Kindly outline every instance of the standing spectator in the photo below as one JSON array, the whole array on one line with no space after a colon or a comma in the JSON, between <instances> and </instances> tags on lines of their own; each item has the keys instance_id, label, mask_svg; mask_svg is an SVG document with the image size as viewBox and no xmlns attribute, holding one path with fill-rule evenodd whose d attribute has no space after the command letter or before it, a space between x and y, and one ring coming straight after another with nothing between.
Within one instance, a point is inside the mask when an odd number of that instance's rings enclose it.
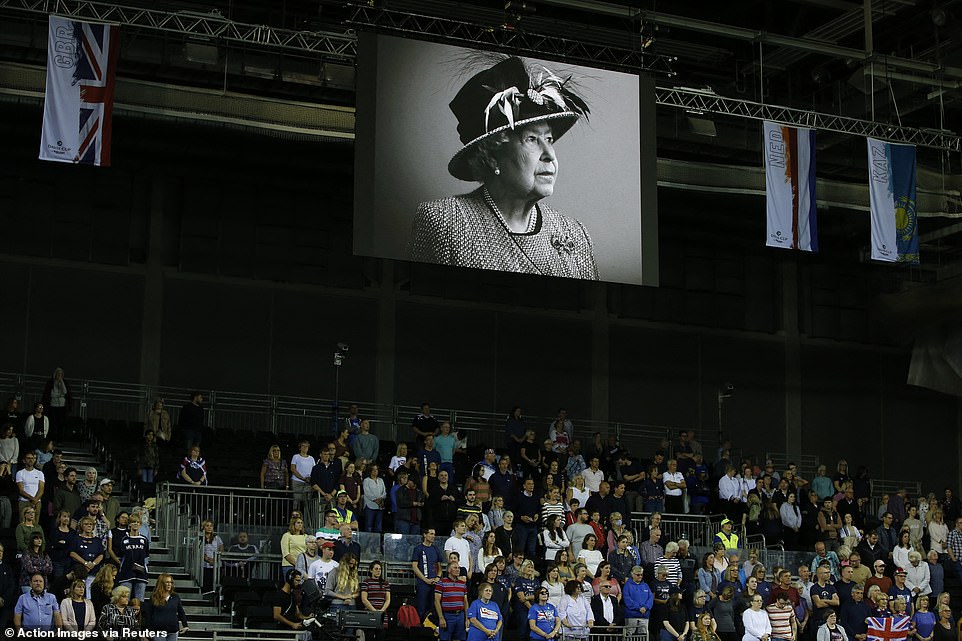
<instances>
[{"instance_id":1,"label":"standing spectator","mask_svg":"<svg viewBox=\"0 0 962 641\"><path fill-rule=\"evenodd\" d=\"M141 481L146 484L150 484L155 483L156 473L160 465L160 459L158 446L155 439L157 435L153 429L148 429L144 434L144 440L140 457L138 459L138 466L140 471Z\"/></svg>"},{"instance_id":2,"label":"standing spectator","mask_svg":"<svg viewBox=\"0 0 962 641\"><path fill-rule=\"evenodd\" d=\"M438 617L439 637L441 641L466 640L466 610L468 609L467 590L466 582L460 579L460 568L457 562L452 561L447 564L448 573L445 577L441 578L435 586L434 605L435 611Z\"/></svg>"},{"instance_id":3,"label":"standing spectator","mask_svg":"<svg viewBox=\"0 0 962 641\"><path fill-rule=\"evenodd\" d=\"M281 458L281 450L279 446L275 444L270 447L266 457L263 461L260 473L260 487L263 489L288 489L289 485L287 470L289 469L287 461Z\"/></svg>"},{"instance_id":4,"label":"standing spectator","mask_svg":"<svg viewBox=\"0 0 962 641\"><path fill-rule=\"evenodd\" d=\"M311 474L316 462L313 456L309 455L310 442L306 439L299 441L299 453L292 457L290 466L291 480L291 485L294 495L294 508L300 510L306 503L311 491Z\"/></svg>"},{"instance_id":5,"label":"standing spectator","mask_svg":"<svg viewBox=\"0 0 962 641\"><path fill-rule=\"evenodd\" d=\"M682 514L684 511L684 506L683 493L687 486L683 473L679 472L677 468L678 464L676 459L669 459L667 462L667 469L662 476L662 481L664 488L665 504L665 508L667 512L675 514Z\"/></svg>"},{"instance_id":6,"label":"standing spectator","mask_svg":"<svg viewBox=\"0 0 962 641\"><path fill-rule=\"evenodd\" d=\"M573 482L576 476L580 476L587 466L584 458L581 453L581 444L579 439L573 439L568 447L568 456L565 471L569 481Z\"/></svg>"},{"instance_id":7,"label":"standing spectator","mask_svg":"<svg viewBox=\"0 0 962 641\"><path fill-rule=\"evenodd\" d=\"M92 631L96 628L97 616L93 603L86 596L86 587L83 580L78 579L71 582L67 596L60 604L61 613L63 621L63 629L70 632L87 631Z\"/></svg>"},{"instance_id":8,"label":"standing spectator","mask_svg":"<svg viewBox=\"0 0 962 641\"><path fill-rule=\"evenodd\" d=\"M288 530L281 538L282 567L286 569L294 566L299 555L305 551L306 547L306 537L304 529L304 522L303 518L299 516L295 516L290 521Z\"/></svg>"},{"instance_id":9,"label":"standing spectator","mask_svg":"<svg viewBox=\"0 0 962 641\"><path fill-rule=\"evenodd\" d=\"M223 552L224 548L223 541L214 531L214 526L213 522L209 520L205 520L202 524L203 558L203 570L202 591L206 594L211 592L213 588L214 571L217 566L217 554Z\"/></svg>"},{"instance_id":10,"label":"standing spectator","mask_svg":"<svg viewBox=\"0 0 962 641\"><path fill-rule=\"evenodd\" d=\"M50 419L44 413L45 407L43 403L36 403L32 414L28 416L24 424L25 448L32 451L36 449L43 439L47 438L50 432Z\"/></svg>"},{"instance_id":11,"label":"standing spectator","mask_svg":"<svg viewBox=\"0 0 962 641\"><path fill-rule=\"evenodd\" d=\"M43 531L36 521L36 510L32 507L27 507L22 514L21 521L17 526L15 530L15 536L17 543L17 548L18 552L23 553L30 549L31 540L34 535L40 535L41 539L44 539Z\"/></svg>"},{"instance_id":12,"label":"standing spectator","mask_svg":"<svg viewBox=\"0 0 962 641\"><path fill-rule=\"evenodd\" d=\"M334 500L343 470L339 459L335 459L330 447L325 447L320 454L320 459L314 467L310 476L311 487L317 494L322 504L326 506Z\"/></svg>"},{"instance_id":13,"label":"standing spectator","mask_svg":"<svg viewBox=\"0 0 962 641\"><path fill-rule=\"evenodd\" d=\"M525 439L526 428L522 414L522 408L514 405L505 422L505 446L508 451L512 461L520 461L520 448Z\"/></svg>"},{"instance_id":14,"label":"standing spectator","mask_svg":"<svg viewBox=\"0 0 962 641\"><path fill-rule=\"evenodd\" d=\"M949 532L947 523L943 518L944 513L941 508L937 507L930 510L931 520L928 526L928 530L930 538L930 548L935 550L941 554L947 553L947 549Z\"/></svg>"},{"instance_id":15,"label":"standing spectator","mask_svg":"<svg viewBox=\"0 0 962 641\"><path fill-rule=\"evenodd\" d=\"M375 560L369 565L369 576L361 585L360 601L365 611L385 613L391 605L391 585L384 578L384 569L381 561ZM383 641L386 632L380 626L375 633L375 641Z\"/></svg>"},{"instance_id":16,"label":"standing spectator","mask_svg":"<svg viewBox=\"0 0 962 641\"><path fill-rule=\"evenodd\" d=\"M419 616L423 618L428 609L434 602L434 593L435 587L439 580L440 568L440 553L434 545L435 532L433 528L427 527L422 536L422 542L414 549L411 562L412 569L415 575L416 605Z\"/></svg>"},{"instance_id":17,"label":"standing spectator","mask_svg":"<svg viewBox=\"0 0 962 641\"><path fill-rule=\"evenodd\" d=\"M128 532L118 541L112 543L114 551L121 559L118 577L119 584L127 586L134 598L143 601L148 580L147 560L150 553L149 539L140 534L140 528L143 523L139 514L133 514L128 521Z\"/></svg>"},{"instance_id":18,"label":"standing spectator","mask_svg":"<svg viewBox=\"0 0 962 641\"><path fill-rule=\"evenodd\" d=\"M433 436L437 434L439 429L439 423L431 413L430 404L425 402L421 404L421 413L412 420L412 430L415 434L417 443L419 447L423 445L424 437L429 434Z\"/></svg>"},{"instance_id":19,"label":"standing spectator","mask_svg":"<svg viewBox=\"0 0 962 641\"><path fill-rule=\"evenodd\" d=\"M76 486L82 502L88 501L98 489L98 473L95 467L90 467L86 470L84 480Z\"/></svg>"},{"instance_id":20,"label":"standing spectator","mask_svg":"<svg viewBox=\"0 0 962 641\"><path fill-rule=\"evenodd\" d=\"M170 415L164 406L164 401L161 399L156 399L147 415L145 423L145 433L152 430L155 434L156 439L162 444L167 445L171 442L172 431Z\"/></svg>"},{"instance_id":21,"label":"standing spectator","mask_svg":"<svg viewBox=\"0 0 962 641\"><path fill-rule=\"evenodd\" d=\"M930 550L927 557L928 566L929 566L931 594L937 595L944 591L944 569L942 565L939 561L939 554L933 550Z\"/></svg>"},{"instance_id":22,"label":"standing spectator","mask_svg":"<svg viewBox=\"0 0 962 641\"><path fill-rule=\"evenodd\" d=\"M352 443L352 451L356 460L360 463L369 466L377 461L379 456L379 447L380 441L376 436L370 433L370 422L367 418L360 421L359 430Z\"/></svg>"},{"instance_id":23,"label":"standing spectator","mask_svg":"<svg viewBox=\"0 0 962 641\"><path fill-rule=\"evenodd\" d=\"M383 517L387 495L385 484L379 475L379 467L377 463L371 463L368 469L368 478L364 479L363 484L364 520L364 530L368 532L381 533L383 525ZM364 435L363 426L366 421L362 421L362 433L358 435L358 441Z\"/></svg>"},{"instance_id":24,"label":"standing spectator","mask_svg":"<svg viewBox=\"0 0 962 641\"><path fill-rule=\"evenodd\" d=\"M64 370L59 367L54 370L52 377L46 382L41 401L46 407L49 413L50 427L58 435L62 434L65 429L66 419L72 405L72 396L69 385L64 379ZM47 437L46 432L41 437Z\"/></svg>"},{"instance_id":25,"label":"standing spectator","mask_svg":"<svg viewBox=\"0 0 962 641\"><path fill-rule=\"evenodd\" d=\"M629 580L625 582L623 589L624 612L626 627L626 633L631 636L640 634L644 637L648 636L648 625L653 604L653 595L647 583L643 581L643 568L637 565L632 568Z\"/></svg>"},{"instance_id":26,"label":"standing spectator","mask_svg":"<svg viewBox=\"0 0 962 641\"><path fill-rule=\"evenodd\" d=\"M203 393L196 391L192 393L190 401L182 407L179 417L179 426L184 436L184 444L186 448L190 448L195 445L199 446L202 441L203 431L205 427L205 423L204 410L202 406L203 402Z\"/></svg>"},{"instance_id":27,"label":"standing spectator","mask_svg":"<svg viewBox=\"0 0 962 641\"><path fill-rule=\"evenodd\" d=\"M34 467L38 456L32 451L27 451L23 457L24 468L16 472L16 480L19 496L19 513L22 520L24 511L30 506L34 509L35 515L40 513L40 499L43 493L45 484L42 472Z\"/></svg>"},{"instance_id":28,"label":"standing spectator","mask_svg":"<svg viewBox=\"0 0 962 641\"><path fill-rule=\"evenodd\" d=\"M955 497L951 488L945 487L943 499L940 502L945 522L952 522L957 518L962 516L962 502L956 497Z\"/></svg>"},{"instance_id":29,"label":"standing spectator","mask_svg":"<svg viewBox=\"0 0 962 641\"><path fill-rule=\"evenodd\" d=\"M43 575L35 573L30 579L30 590L20 596L14 609L13 626L16 630L33 631L51 631L62 628L63 624L58 603L56 597L45 590L46 586Z\"/></svg>"},{"instance_id":30,"label":"standing spectator","mask_svg":"<svg viewBox=\"0 0 962 641\"><path fill-rule=\"evenodd\" d=\"M70 526L71 518L71 513L64 510L55 512L55 523L49 534L48 540L49 542L48 549L53 565L53 576L57 578L65 576L69 562L69 550L71 542L75 535Z\"/></svg>"},{"instance_id":31,"label":"standing spectator","mask_svg":"<svg viewBox=\"0 0 962 641\"><path fill-rule=\"evenodd\" d=\"M399 486L396 493L397 509L395 513L395 531L400 534L412 534L416 535L420 533L421 509L424 503L422 492L418 489L414 480L405 471L398 474Z\"/></svg>"},{"instance_id":32,"label":"standing spectator","mask_svg":"<svg viewBox=\"0 0 962 641\"><path fill-rule=\"evenodd\" d=\"M447 471L451 479L456 474L453 457L457 447L457 437L452 431L451 425L449 421L442 421L439 428L440 432L434 439L434 448L438 451L441 461L441 465L440 470Z\"/></svg>"},{"instance_id":33,"label":"standing spectator","mask_svg":"<svg viewBox=\"0 0 962 641\"><path fill-rule=\"evenodd\" d=\"M110 602L103 607L98 619L98 627L102 634L117 634L124 637L123 632L138 629L133 610L129 607L130 597L130 587L120 585L112 589Z\"/></svg>"},{"instance_id":34,"label":"standing spectator","mask_svg":"<svg viewBox=\"0 0 962 641\"><path fill-rule=\"evenodd\" d=\"M178 634L183 634L189 630L187 618L181 601L174 588L174 580L170 574L164 573L159 576L150 600L143 603L143 629L166 633L165 641L177 641Z\"/></svg>"},{"instance_id":35,"label":"standing spectator","mask_svg":"<svg viewBox=\"0 0 962 641\"><path fill-rule=\"evenodd\" d=\"M3 425L2 432L2 437L0 437L0 462L8 464L11 473L15 475L20 456L19 454L20 450L19 441L15 434L15 428L13 423L9 422Z\"/></svg>"},{"instance_id":36,"label":"standing spectator","mask_svg":"<svg viewBox=\"0 0 962 641\"><path fill-rule=\"evenodd\" d=\"M200 445L194 445L190 447L188 455L182 461L178 475L178 480L196 486L208 486L208 481L206 467L206 462L201 456Z\"/></svg>"},{"instance_id":37,"label":"standing spectator","mask_svg":"<svg viewBox=\"0 0 962 641\"><path fill-rule=\"evenodd\" d=\"M49 583L53 570L52 562L45 550L44 539L42 533L34 533L30 538L27 548L23 552L20 560L21 570L21 587L24 594L30 591L31 585L31 577L36 574L43 575L45 584Z\"/></svg>"},{"instance_id":38,"label":"standing spectator","mask_svg":"<svg viewBox=\"0 0 962 641\"><path fill-rule=\"evenodd\" d=\"M565 408L559 408L557 417L552 423L549 429L547 438L553 442L553 451L563 457L567 455L568 447L573 438L573 425L568 416Z\"/></svg>"}]
</instances>

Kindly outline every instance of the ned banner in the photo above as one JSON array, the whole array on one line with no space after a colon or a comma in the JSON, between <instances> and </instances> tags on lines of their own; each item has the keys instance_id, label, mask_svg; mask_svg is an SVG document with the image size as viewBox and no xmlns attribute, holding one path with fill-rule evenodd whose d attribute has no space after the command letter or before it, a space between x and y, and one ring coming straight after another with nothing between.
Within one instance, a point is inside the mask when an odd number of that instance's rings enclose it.
<instances>
[{"instance_id":1,"label":"ned banner","mask_svg":"<svg viewBox=\"0 0 962 641\"><path fill-rule=\"evenodd\" d=\"M110 166L111 126L119 36L119 27L115 25L88 23L57 16L49 16L47 75L43 123L39 158L43 160L104 166Z\"/></svg>"},{"instance_id":2,"label":"ned banner","mask_svg":"<svg viewBox=\"0 0 962 641\"><path fill-rule=\"evenodd\" d=\"M814 252L818 252L818 240L815 189L815 130L792 127L766 121L764 125L764 147L766 178L767 228L767 246Z\"/></svg>"},{"instance_id":3,"label":"ned banner","mask_svg":"<svg viewBox=\"0 0 962 641\"><path fill-rule=\"evenodd\" d=\"M919 247L916 202L916 146L891 143L875 139L867 138L871 223L871 258L880 261L919 264Z\"/></svg>"}]
</instances>

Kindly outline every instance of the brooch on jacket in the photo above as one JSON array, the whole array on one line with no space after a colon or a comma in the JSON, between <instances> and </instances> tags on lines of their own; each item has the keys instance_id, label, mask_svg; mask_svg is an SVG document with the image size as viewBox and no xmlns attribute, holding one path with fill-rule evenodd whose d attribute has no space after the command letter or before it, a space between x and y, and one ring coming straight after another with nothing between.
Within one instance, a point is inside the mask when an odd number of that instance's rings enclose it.
<instances>
[{"instance_id":1,"label":"brooch on jacket","mask_svg":"<svg viewBox=\"0 0 962 641\"><path fill-rule=\"evenodd\" d=\"M551 245L552 245L560 255L563 252L570 254L575 250L575 241L568 235L560 236L552 233L550 240Z\"/></svg>"}]
</instances>

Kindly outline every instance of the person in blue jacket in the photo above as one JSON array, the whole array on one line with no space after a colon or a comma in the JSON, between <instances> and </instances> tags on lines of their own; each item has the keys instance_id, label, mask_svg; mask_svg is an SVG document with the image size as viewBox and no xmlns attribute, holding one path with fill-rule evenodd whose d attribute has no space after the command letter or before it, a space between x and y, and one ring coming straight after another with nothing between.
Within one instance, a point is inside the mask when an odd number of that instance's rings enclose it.
<instances>
[{"instance_id":1,"label":"person in blue jacket","mask_svg":"<svg viewBox=\"0 0 962 641\"><path fill-rule=\"evenodd\" d=\"M640 634L647 637L649 620L654 600L654 596L649 586L643 580L643 569L639 564L632 568L630 577L625 583L622 589L626 630L627 635L632 636Z\"/></svg>"}]
</instances>

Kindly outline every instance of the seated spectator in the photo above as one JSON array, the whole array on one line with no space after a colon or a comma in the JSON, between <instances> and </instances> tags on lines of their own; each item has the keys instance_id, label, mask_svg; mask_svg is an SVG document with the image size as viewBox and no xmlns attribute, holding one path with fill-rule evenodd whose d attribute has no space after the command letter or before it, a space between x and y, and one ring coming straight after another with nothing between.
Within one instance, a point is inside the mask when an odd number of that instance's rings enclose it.
<instances>
[{"instance_id":1,"label":"seated spectator","mask_svg":"<svg viewBox=\"0 0 962 641\"><path fill-rule=\"evenodd\" d=\"M251 571L247 566L254 561L258 552L258 547L250 542L248 532L241 530L237 536L237 541L228 548L227 552L231 554L242 554L247 555L245 559L235 560L225 563L228 573L235 576L246 577L251 576Z\"/></svg>"},{"instance_id":2,"label":"seated spectator","mask_svg":"<svg viewBox=\"0 0 962 641\"><path fill-rule=\"evenodd\" d=\"M181 464L178 476L180 481L194 486L204 486L208 485L208 481L206 469L206 462L201 456L200 446L194 444L190 449L188 455L183 460Z\"/></svg>"},{"instance_id":3,"label":"seated spectator","mask_svg":"<svg viewBox=\"0 0 962 641\"><path fill-rule=\"evenodd\" d=\"M278 629L299 631L303 629L303 622L305 618L299 607L299 599L295 598L295 590L299 591L303 578L303 573L295 569L289 569L285 574L285 579L280 589L264 595L263 601L264 605L271 607L273 619Z\"/></svg>"}]
</instances>

